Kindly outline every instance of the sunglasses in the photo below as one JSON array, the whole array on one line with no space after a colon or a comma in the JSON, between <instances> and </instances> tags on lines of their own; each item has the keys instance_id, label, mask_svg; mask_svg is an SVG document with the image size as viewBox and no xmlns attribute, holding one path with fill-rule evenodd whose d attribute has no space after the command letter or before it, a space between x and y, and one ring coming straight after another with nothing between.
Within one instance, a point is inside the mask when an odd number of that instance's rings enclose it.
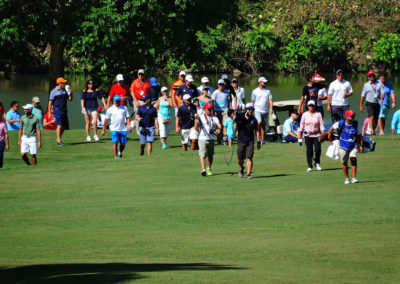
<instances>
[{"instance_id":1,"label":"sunglasses","mask_svg":"<svg viewBox=\"0 0 400 284\"><path fill-rule=\"evenodd\" d=\"M139 76L144 76L144 74L143 73L139 73Z\"/></svg>"},{"instance_id":2,"label":"sunglasses","mask_svg":"<svg viewBox=\"0 0 400 284\"><path fill-rule=\"evenodd\" d=\"M93 85L94 83L93 82L89 82L88 85Z\"/></svg>"}]
</instances>

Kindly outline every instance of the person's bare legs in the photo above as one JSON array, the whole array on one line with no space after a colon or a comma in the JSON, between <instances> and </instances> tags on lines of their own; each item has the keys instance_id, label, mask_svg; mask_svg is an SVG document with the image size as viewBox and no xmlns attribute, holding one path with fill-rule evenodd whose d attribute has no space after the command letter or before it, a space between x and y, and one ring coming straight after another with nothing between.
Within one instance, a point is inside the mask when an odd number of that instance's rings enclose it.
<instances>
[{"instance_id":1,"label":"person's bare legs","mask_svg":"<svg viewBox=\"0 0 400 284\"><path fill-rule=\"evenodd\" d=\"M356 177L357 167L355 166L351 166L352 173L352 177L355 178Z\"/></svg>"},{"instance_id":2,"label":"person's bare legs","mask_svg":"<svg viewBox=\"0 0 400 284\"><path fill-rule=\"evenodd\" d=\"M213 156L208 156L208 167L210 170L213 162Z\"/></svg>"},{"instance_id":3,"label":"person's bare legs","mask_svg":"<svg viewBox=\"0 0 400 284\"><path fill-rule=\"evenodd\" d=\"M384 134L385 120L383 118L379 118L378 121L379 131L379 135L383 135Z\"/></svg>"},{"instance_id":4,"label":"person's bare legs","mask_svg":"<svg viewBox=\"0 0 400 284\"><path fill-rule=\"evenodd\" d=\"M196 148L197 139L192 139L191 150L195 150Z\"/></svg>"},{"instance_id":5,"label":"person's bare legs","mask_svg":"<svg viewBox=\"0 0 400 284\"><path fill-rule=\"evenodd\" d=\"M204 169L205 171L205 158L201 157L200 159L200 163L203 171Z\"/></svg>"},{"instance_id":6,"label":"person's bare legs","mask_svg":"<svg viewBox=\"0 0 400 284\"><path fill-rule=\"evenodd\" d=\"M37 164L37 158L35 154L31 155L32 160L32 164L35 165Z\"/></svg>"},{"instance_id":7,"label":"person's bare legs","mask_svg":"<svg viewBox=\"0 0 400 284\"><path fill-rule=\"evenodd\" d=\"M91 114L92 116L93 123L94 135L97 135L97 125L98 113L96 112L94 112ZM90 124L89 125L90 127Z\"/></svg>"},{"instance_id":8,"label":"person's bare legs","mask_svg":"<svg viewBox=\"0 0 400 284\"><path fill-rule=\"evenodd\" d=\"M344 174L346 179L348 179L349 178L348 173L348 167L347 163L343 163L342 166L343 172Z\"/></svg>"},{"instance_id":9,"label":"person's bare legs","mask_svg":"<svg viewBox=\"0 0 400 284\"><path fill-rule=\"evenodd\" d=\"M253 160L250 158L248 158L247 161L247 175L250 175L252 170L253 164Z\"/></svg>"},{"instance_id":10,"label":"person's bare legs","mask_svg":"<svg viewBox=\"0 0 400 284\"><path fill-rule=\"evenodd\" d=\"M117 153L118 143L113 143L113 151L114 157L118 157Z\"/></svg>"},{"instance_id":11,"label":"person's bare legs","mask_svg":"<svg viewBox=\"0 0 400 284\"><path fill-rule=\"evenodd\" d=\"M187 144L182 144L182 149L183 151L187 151Z\"/></svg>"},{"instance_id":12,"label":"person's bare legs","mask_svg":"<svg viewBox=\"0 0 400 284\"><path fill-rule=\"evenodd\" d=\"M85 116L85 128L87 136L90 136L90 113L89 115L87 114L83 115Z\"/></svg>"},{"instance_id":13,"label":"person's bare legs","mask_svg":"<svg viewBox=\"0 0 400 284\"><path fill-rule=\"evenodd\" d=\"M24 154L21 154L21 156L24 161L27 165L31 165L31 164L28 158L26 153L22 153Z\"/></svg>"},{"instance_id":14,"label":"person's bare legs","mask_svg":"<svg viewBox=\"0 0 400 284\"><path fill-rule=\"evenodd\" d=\"M151 155L152 151L152 143L151 142L147 142L147 154L150 155Z\"/></svg>"},{"instance_id":15,"label":"person's bare legs","mask_svg":"<svg viewBox=\"0 0 400 284\"><path fill-rule=\"evenodd\" d=\"M371 134L375 134L375 127L376 127L375 123L374 116L370 116L372 117L369 117L369 126L371 130Z\"/></svg>"},{"instance_id":16,"label":"person's bare legs","mask_svg":"<svg viewBox=\"0 0 400 284\"><path fill-rule=\"evenodd\" d=\"M56 133L57 137L57 142L61 142L61 138L63 131L63 126L59 125L57 125Z\"/></svg>"}]
</instances>

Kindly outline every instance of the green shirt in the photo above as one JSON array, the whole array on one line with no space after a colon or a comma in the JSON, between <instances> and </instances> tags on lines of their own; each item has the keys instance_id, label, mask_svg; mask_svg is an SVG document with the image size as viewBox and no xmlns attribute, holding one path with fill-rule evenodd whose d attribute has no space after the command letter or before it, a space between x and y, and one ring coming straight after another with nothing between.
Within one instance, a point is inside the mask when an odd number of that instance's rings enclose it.
<instances>
[{"instance_id":1,"label":"green shirt","mask_svg":"<svg viewBox=\"0 0 400 284\"><path fill-rule=\"evenodd\" d=\"M45 129L43 127L43 111L41 107L39 105L39 108L33 107L32 112L32 114L36 116L39 120L39 122L40 130L41 130Z\"/></svg>"},{"instance_id":2,"label":"green shirt","mask_svg":"<svg viewBox=\"0 0 400 284\"><path fill-rule=\"evenodd\" d=\"M39 120L36 116L32 114L30 118L26 115L23 115L21 118L21 122L20 120L22 131L22 135L31 136L37 136L37 128L39 128Z\"/></svg>"}]
</instances>

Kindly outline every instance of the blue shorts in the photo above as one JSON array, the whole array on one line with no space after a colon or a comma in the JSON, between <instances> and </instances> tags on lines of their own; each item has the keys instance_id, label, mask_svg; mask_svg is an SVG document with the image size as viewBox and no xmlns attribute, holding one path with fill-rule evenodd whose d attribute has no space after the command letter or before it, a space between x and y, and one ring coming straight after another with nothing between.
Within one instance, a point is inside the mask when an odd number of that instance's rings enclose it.
<instances>
[{"instance_id":1,"label":"blue shorts","mask_svg":"<svg viewBox=\"0 0 400 284\"><path fill-rule=\"evenodd\" d=\"M387 116L389 111L389 107L386 107L388 106L382 104L380 107L379 118L384 118L384 120Z\"/></svg>"},{"instance_id":2,"label":"blue shorts","mask_svg":"<svg viewBox=\"0 0 400 284\"><path fill-rule=\"evenodd\" d=\"M112 141L113 143L117 143L120 142L122 144L126 144L127 142L127 131L111 131Z\"/></svg>"},{"instance_id":3,"label":"blue shorts","mask_svg":"<svg viewBox=\"0 0 400 284\"><path fill-rule=\"evenodd\" d=\"M67 112L59 110L60 109L54 108L53 115L56 121L56 125L59 125L64 126L68 125L68 121Z\"/></svg>"},{"instance_id":4,"label":"blue shorts","mask_svg":"<svg viewBox=\"0 0 400 284\"><path fill-rule=\"evenodd\" d=\"M155 128L153 127L139 127L139 131L140 135L139 136L140 140L140 144L145 144L148 142L152 143L153 141L154 143L154 136Z\"/></svg>"},{"instance_id":5,"label":"blue shorts","mask_svg":"<svg viewBox=\"0 0 400 284\"><path fill-rule=\"evenodd\" d=\"M231 141L235 139L236 137L237 136L233 135L232 136L228 134L227 138L228 136L228 141Z\"/></svg>"},{"instance_id":6,"label":"blue shorts","mask_svg":"<svg viewBox=\"0 0 400 284\"><path fill-rule=\"evenodd\" d=\"M97 109L95 109L85 108L85 114L88 115L92 114L93 113L98 113Z\"/></svg>"}]
</instances>

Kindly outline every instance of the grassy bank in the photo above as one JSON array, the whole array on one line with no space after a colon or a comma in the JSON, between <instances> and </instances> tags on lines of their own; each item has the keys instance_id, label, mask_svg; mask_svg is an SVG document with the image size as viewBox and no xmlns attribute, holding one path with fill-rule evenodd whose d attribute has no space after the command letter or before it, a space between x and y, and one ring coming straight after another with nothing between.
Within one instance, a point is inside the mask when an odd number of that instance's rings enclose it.
<instances>
[{"instance_id":1,"label":"grassy bank","mask_svg":"<svg viewBox=\"0 0 400 284\"><path fill-rule=\"evenodd\" d=\"M216 146L215 163L213 167L214 177L201 177L197 152L181 152L178 136L169 137L169 149L161 150L160 142L156 141L153 156L140 156L136 134L128 143L123 159L113 160L109 134L98 143L86 143L83 129L65 132L65 147L56 147L55 133L46 132L38 156L39 166L27 167L19 157L15 133L11 134L11 150L6 154L4 167L0 172L0 278L3 283L51 283L55 282L110 283L139 280L144 283L160 282L191 283L260 283L269 282L300 283L309 282L338 283L399 282L400 230L399 206L400 137L386 136L376 138L377 150L373 153L359 155L359 184L344 185L339 162L323 157L321 164L325 171L306 173L305 148L294 144L286 145L275 143L268 144L255 154L254 180L239 179L236 174L238 169L234 156L231 166L227 166L223 158L230 159L231 151L227 146Z\"/></svg>"}]
</instances>

